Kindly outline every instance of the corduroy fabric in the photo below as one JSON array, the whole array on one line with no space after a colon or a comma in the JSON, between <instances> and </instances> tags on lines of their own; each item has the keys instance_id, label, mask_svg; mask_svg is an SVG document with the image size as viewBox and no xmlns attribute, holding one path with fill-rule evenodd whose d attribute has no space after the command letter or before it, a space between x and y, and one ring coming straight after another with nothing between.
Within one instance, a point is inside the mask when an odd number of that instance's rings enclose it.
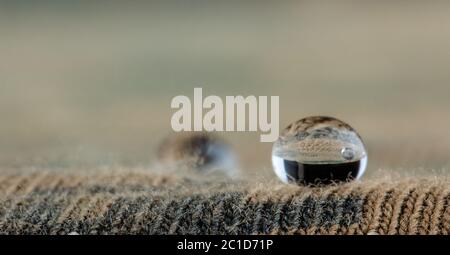
<instances>
[{"instance_id":1,"label":"corduroy fabric","mask_svg":"<svg viewBox=\"0 0 450 255\"><path fill-rule=\"evenodd\" d=\"M56 173L0 174L0 234L67 234L75 232L79 234L375 234L450 234L450 182L446 180L423 179L417 180L408 179L397 181L361 182L319 188L301 187L271 183L219 182L160 175L138 171L122 173L70 174Z\"/></svg>"}]
</instances>

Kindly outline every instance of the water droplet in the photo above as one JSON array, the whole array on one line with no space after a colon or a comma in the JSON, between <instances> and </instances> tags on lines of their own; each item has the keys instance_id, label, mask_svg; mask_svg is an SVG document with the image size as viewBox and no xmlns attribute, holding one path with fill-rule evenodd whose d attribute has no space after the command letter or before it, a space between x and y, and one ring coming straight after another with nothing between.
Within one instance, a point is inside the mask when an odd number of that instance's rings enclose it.
<instances>
[{"instance_id":1,"label":"water droplet","mask_svg":"<svg viewBox=\"0 0 450 255\"><path fill-rule=\"evenodd\" d=\"M233 177L236 173L237 163L236 157L230 146L223 140L217 136L210 133L202 132L185 132L183 133L176 133L164 140L159 147L158 152L158 159L160 163L172 169L182 170L184 169L193 170L204 173L209 172L221 172Z\"/></svg>"},{"instance_id":2,"label":"water droplet","mask_svg":"<svg viewBox=\"0 0 450 255\"><path fill-rule=\"evenodd\" d=\"M360 137L356 131L349 125L337 119L330 117L314 116L299 120L291 124L281 133L280 137L274 144L272 154L272 161L275 172L282 181L287 183L310 184L328 184L336 182L348 181L360 178L364 172L367 164L367 153Z\"/></svg>"}]
</instances>

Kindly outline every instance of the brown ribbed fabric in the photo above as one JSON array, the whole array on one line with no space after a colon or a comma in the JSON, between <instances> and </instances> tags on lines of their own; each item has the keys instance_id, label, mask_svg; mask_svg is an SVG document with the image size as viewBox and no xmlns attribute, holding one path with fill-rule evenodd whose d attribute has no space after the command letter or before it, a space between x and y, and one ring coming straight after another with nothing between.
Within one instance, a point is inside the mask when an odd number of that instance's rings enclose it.
<instances>
[{"instance_id":1,"label":"brown ribbed fabric","mask_svg":"<svg viewBox=\"0 0 450 255\"><path fill-rule=\"evenodd\" d=\"M380 182L363 182L318 188L300 187L275 183L247 184L243 182L229 183L159 175L136 171L138 172L82 174L73 175L60 173L6 174L0 175L0 234L67 234L75 232L79 234L450 234L450 182L427 179Z\"/></svg>"}]
</instances>

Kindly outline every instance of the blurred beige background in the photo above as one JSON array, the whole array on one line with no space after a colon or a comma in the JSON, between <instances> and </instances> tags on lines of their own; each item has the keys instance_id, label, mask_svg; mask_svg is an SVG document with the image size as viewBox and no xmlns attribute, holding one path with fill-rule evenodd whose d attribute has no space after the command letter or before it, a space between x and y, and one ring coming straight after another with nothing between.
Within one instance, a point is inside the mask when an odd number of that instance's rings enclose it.
<instances>
[{"instance_id":1,"label":"blurred beige background","mask_svg":"<svg viewBox=\"0 0 450 255\"><path fill-rule=\"evenodd\" d=\"M374 178L380 170L396 173L449 174L450 134L450 3L443 1L314 1L223 3L191 2L157 3L86 3L44 1L40 4L24 1L0 4L0 169L38 168L43 169L90 168L116 166L133 167L152 166L155 148L165 135L170 135L170 99L181 94L193 97L193 87L202 87L204 95L280 95L280 129L300 118L312 115L330 115L346 121L359 131L369 149L369 167L366 178ZM259 133L223 133L239 154L242 169L247 173L259 172L271 176L271 144L259 143Z\"/></svg>"}]
</instances>

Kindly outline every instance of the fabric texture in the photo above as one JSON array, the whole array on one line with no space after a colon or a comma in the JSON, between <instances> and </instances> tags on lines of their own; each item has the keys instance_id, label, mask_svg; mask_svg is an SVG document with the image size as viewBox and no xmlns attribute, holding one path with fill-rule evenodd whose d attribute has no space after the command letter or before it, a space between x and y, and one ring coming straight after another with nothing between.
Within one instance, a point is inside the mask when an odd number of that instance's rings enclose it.
<instances>
[{"instance_id":1,"label":"fabric texture","mask_svg":"<svg viewBox=\"0 0 450 255\"><path fill-rule=\"evenodd\" d=\"M405 179L398 181L359 182L323 187L302 187L269 182L263 183L247 183L243 181L226 182L148 173L144 171L126 171L77 174L57 173L22 173L0 175L0 234L196 234L450 234L450 182L446 180L424 179Z\"/></svg>"}]
</instances>

